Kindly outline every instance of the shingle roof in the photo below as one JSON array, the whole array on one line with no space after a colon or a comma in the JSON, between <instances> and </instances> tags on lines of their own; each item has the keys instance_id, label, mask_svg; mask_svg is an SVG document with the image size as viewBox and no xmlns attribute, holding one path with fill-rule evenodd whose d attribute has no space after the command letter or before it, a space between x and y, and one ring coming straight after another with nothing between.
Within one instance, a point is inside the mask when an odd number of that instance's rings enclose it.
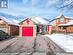
<instances>
[{"instance_id":1,"label":"shingle roof","mask_svg":"<svg viewBox=\"0 0 73 55\"><path fill-rule=\"evenodd\" d=\"M12 20L10 20L2 16L0 16L0 20L1 19L8 23L8 24L13 25L19 26L19 24Z\"/></svg>"},{"instance_id":2,"label":"shingle roof","mask_svg":"<svg viewBox=\"0 0 73 55\"><path fill-rule=\"evenodd\" d=\"M44 18L40 17L30 17L27 19L29 19L35 23L35 24L39 24L48 25L48 23ZM25 21L24 19L21 23L24 21Z\"/></svg>"},{"instance_id":3,"label":"shingle roof","mask_svg":"<svg viewBox=\"0 0 73 55\"><path fill-rule=\"evenodd\" d=\"M39 17L32 17L31 20L35 22L37 24L42 24L47 25L49 22L44 19L45 18Z\"/></svg>"}]
</instances>

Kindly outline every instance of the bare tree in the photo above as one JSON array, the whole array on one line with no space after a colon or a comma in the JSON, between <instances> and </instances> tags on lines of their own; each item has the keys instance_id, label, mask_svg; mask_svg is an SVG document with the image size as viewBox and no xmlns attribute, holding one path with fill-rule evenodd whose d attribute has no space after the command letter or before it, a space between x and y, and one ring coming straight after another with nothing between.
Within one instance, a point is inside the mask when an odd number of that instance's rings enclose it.
<instances>
[{"instance_id":1,"label":"bare tree","mask_svg":"<svg viewBox=\"0 0 73 55\"><path fill-rule=\"evenodd\" d=\"M60 9L67 8L68 9L72 9L73 7L73 0L63 0L63 6L60 7Z\"/></svg>"}]
</instances>

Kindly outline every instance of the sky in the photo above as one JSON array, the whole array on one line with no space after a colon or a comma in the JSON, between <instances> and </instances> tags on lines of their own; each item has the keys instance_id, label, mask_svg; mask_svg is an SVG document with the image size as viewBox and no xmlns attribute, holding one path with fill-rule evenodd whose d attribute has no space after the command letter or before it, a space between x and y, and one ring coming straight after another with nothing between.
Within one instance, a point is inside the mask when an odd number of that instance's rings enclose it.
<instances>
[{"instance_id":1,"label":"sky","mask_svg":"<svg viewBox=\"0 0 73 55\"><path fill-rule=\"evenodd\" d=\"M0 12L7 13L15 16L22 17L22 16L25 17L40 16L43 17L47 19L53 19L57 16L63 14L66 16L73 17L73 13L72 15L73 10L72 9L68 10L67 8L63 9L62 8L60 10L60 6L61 8L64 4L65 5L72 1L73 0L8 0L8 8L6 8L0 9ZM65 2L64 3L64 1L65 1Z\"/></svg>"}]
</instances>

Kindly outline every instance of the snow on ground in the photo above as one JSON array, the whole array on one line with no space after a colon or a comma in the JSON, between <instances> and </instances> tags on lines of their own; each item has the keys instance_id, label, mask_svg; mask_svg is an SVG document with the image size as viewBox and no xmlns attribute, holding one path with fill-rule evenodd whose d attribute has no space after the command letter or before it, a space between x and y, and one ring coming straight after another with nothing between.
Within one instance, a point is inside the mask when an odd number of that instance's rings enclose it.
<instances>
[{"instance_id":1,"label":"snow on ground","mask_svg":"<svg viewBox=\"0 0 73 55\"><path fill-rule=\"evenodd\" d=\"M49 34L43 36L47 36L49 38L59 46L67 52L73 52L73 40L72 36L67 35L63 34L56 34L48 35Z\"/></svg>"}]
</instances>

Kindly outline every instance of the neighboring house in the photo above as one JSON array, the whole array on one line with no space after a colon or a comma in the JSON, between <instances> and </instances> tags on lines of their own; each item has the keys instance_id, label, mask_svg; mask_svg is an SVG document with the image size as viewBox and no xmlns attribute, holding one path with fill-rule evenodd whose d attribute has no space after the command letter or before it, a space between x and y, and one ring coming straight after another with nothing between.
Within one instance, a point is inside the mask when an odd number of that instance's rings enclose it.
<instances>
[{"instance_id":1,"label":"neighboring house","mask_svg":"<svg viewBox=\"0 0 73 55\"><path fill-rule=\"evenodd\" d=\"M73 20L70 20L69 22L65 24L61 24L60 27L64 27L62 28L64 29L66 33L73 33Z\"/></svg>"},{"instance_id":2,"label":"neighboring house","mask_svg":"<svg viewBox=\"0 0 73 55\"><path fill-rule=\"evenodd\" d=\"M2 16L0 16L0 30L1 30L7 33L12 36L14 35L18 35L19 33L19 25L17 23L13 22L11 21L13 20L8 20L8 19Z\"/></svg>"},{"instance_id":3,"label":"neighboring house","mask_svg":"<svg viewBox=\"0 0 73 55\"><path fill-rule=\"evenodd\" d=\"M50 26L51 24L53 28L51 29L58 32L66 32L65 28L66 30L66 28L61 26L61 24L65 24L71 21L72 19L69 17L67 17L63 15L59 16L57 16L56 19L55 19L50 22Z\"/></svg>"},{"instance_id":4,"label":"neighboring house","mask_svg":"<svg viewBox=\"0 0 73 55\"><path fill-rule=\"evenodd\" d=\"M34 22L28 18L24 20L20 23L20 31L19 29L20 33L19 31L20 36L25 37L36 37L36 26Z\"/></svg>"}]
</instances>

